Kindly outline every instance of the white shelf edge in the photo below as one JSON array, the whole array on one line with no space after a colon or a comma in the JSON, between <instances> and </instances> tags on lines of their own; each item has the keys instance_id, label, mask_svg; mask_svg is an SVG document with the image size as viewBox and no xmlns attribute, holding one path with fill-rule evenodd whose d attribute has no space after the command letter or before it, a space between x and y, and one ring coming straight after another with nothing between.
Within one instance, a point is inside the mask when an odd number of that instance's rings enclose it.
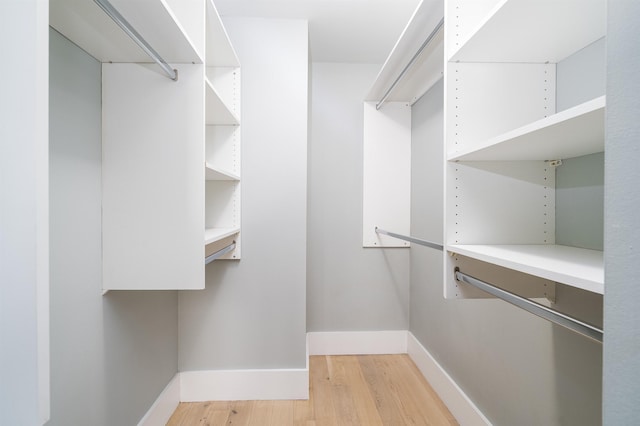
<instances>
[{"instance_id":1,"label":"white shelf edge","mask_svg":"<svg viewBox=\"0 0 640 426\"><path fill-rule=\"evenodd\" d=\"M208 163L205 163L205 174L206 180L211 181L240 181L240 176L225 170L215 167Z\"/></svg>"},{"instance_id":2,"label":"white shelf edge","mask_svg":"<svg viewBox=\"0 0 640 426\"><path fill-rule=\"evenodd\" d=\"M205 229L204 236L204 244L205 246L231 236L240 232L240 227L234 228L211 228Z\"/></svg>"},{"instance_id":3,"label":"white shelf edge","mask_svg":"<svg viewBox=\"0 0 640 426\"><path fill-rule=\"evenodd\" d=\"M206 11L205 59L206 66L240 67L240 62L219 14L213 0L207 0ZM216 36L223 38L222 45L226 51L221 55L222 59L219 60L217 56L211 52L209 48L214 44L213 41ZM221 46L220 41L216 45Z\"/></svg>"},{"instance_id":4,"label":"white shelf edge","mask_svg":"<svg viewBox=\"0 0 640 426\"><path fill-rule=\"evenodd\" d=\"M447 56L448 62L489 62L556 63L605 35L606 31L606 9L604 0L599 5L592 2L572 2L566 3L550 1L513 0L500 0L474 29L462 41L458 47ZM505 41L509 44L495 42L495 33L504 33L509 29L513 30L514 24L518 31L526 31L513 36L521 42L516 46L512 40ZM572 22L574 33L566 30L567 22Z\"/></svg>"},{"instance_id":5,"label":"white shelf edge","mask_svg":"<svg viewBox=\"0 0 640 426\"><path fill-rule=\"evenodd\" d=\"M448 161L521 160L548 160L575 157L604 151L604 111L606 104L606 96L602 96L573 107L487 140L479 146L456 153L448 155ZM565 137L562 143L557 143L560 133L573 122L581 119L591 125L597 124L592 119L594 114L602 114L601 134L589 131L593 140L589 143L578 143L571 145L567 144ZM555 139L546 134L539 143L531 144L524 139L528 137L535 137L536 133L553 133L558 135ZM519 154L510 152L519 150ZM521 149L517 149L519 145L523 145Z\"/></svg>"},{"instance_id":6,"label":"white shelf edge","mask_svg":"<svg viewBox=\"0 0 640 426\"><path fill-rule=\"evenodd\" d=\"M604 277L603 252L599 251L558 245L446 245L447 251L528 274L532 275L599 294L604 294Z\"/></svg>"},{"instance_id":7,"label":"white shelf edge","mask_svg":"<svg viewBox=\"0 0 640 426\"><path fill-rule=\"evenodd\" d=\"M95 3L82 0L58 0L51 2L50 11L50 25L102 63L112 62L123 63L153 63L152 59L140 49L134 41L110 18ZM152 20L152 27L163 28L163 36L152 34L139 26L140 15L123 9L120 4L113 4L119 11L169 64L192 63L204 63L202 54L197 50L189 36L185 33L184 28L171 9L167 7L164 1L147 2L153 9L145 15L145 20ZM158 42L167 39L167 32L174 34L180 34L180 41L168 43ZM143 26L148 29L149 25Z\"/></svg>"},{"instance_id":8,"label":"white shelf edge","mask_svg":"<svg viewBox=\"0 0 640 426\"><path fill-rule=\"evenodd\" d=\"M422 0L416 8L412 16L382 66L372 85L365 96L364 101L375 102L379 101L431 32L437 25L444 13L442 2L431 2ZM415 62L422 62L413 66L394 90L394 93L409 91L410 95L397 97L391 94L387 101L404 102L414 102L439 80L443 76L444 32L442 28L434 41L438 41L438 47L435 51L423 51L422 56L428 55L428 58L421 58ZM431 56L435 56L436 60L429 60Z\"/></svg>"},{"instance_id":9,"label":"white shelf edge","mask_svg":"<svg viewBox=\"0 0 640 426\"><path fill-rule=\"evenodd\" d=\"M239 125L240 121L236 115L228 106L220 96L211 82L209 78L205 77L206 93L206 109L205 113L206 119L206 125ZM213 112L212 109L216 109ZM218 116L223 116L219 118Z\"/></svg>"}]
</instances>

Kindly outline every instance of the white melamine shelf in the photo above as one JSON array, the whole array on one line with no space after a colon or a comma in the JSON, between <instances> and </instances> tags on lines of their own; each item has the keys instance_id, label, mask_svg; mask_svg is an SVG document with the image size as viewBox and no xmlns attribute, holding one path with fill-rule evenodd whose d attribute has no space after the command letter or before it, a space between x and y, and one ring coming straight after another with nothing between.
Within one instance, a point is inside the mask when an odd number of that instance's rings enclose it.
<instances>
[{"instance_id":1,"label":"white melamine shelf","mask_svg":"<svg viewBox=\"0 0 640 426\"><path fill-rule=\"evenodd\" d=\"M240 181L240 176L230 172L214 167L207 163L205 163L205 179L208 181Z\"/></svg>"},{"instance_id":2,"label":"white melamine shelf","mask_svg":"<svg viewBox=\"0 0 640 426\"><path fill-rule=\"evenodd\" d=\"M461 40L459 49L450 53L449 61L473 62L513 62L556 63L591 43L605 36L606 30L606 4L604 0L559 1L545 0L501 0L476 29L465 39Z\"/></svg>"},{"instance_id":3,"label":"white melamine shelf","mask_svg":"<svg viewBox=\"0 0 640 426\"><path fill-rule=\"evenodd\" d=\"M604 151L604 131L605 95L574 107L490 139L474 148L457 153L449 154L448 161L503 161L526 160L548 160L570 158Z\"/></svg>"},{"instance_id":4,"label":"white melamine shelf","mask_svg":"<svg viewBox=\"0 0 640 426\"><path fill-rule=\"evenodd\" d=\"M390 87L439 22L443 14L443 2L421 1L390 54L386 60L365 98L366 101L378 102ZM413 65L395 87L387 99L389 101L414 103L443 76L444 32L441 28Z\"/></svg>"},{"instance_id":5,"label":"white melamine shelf","mask_svg":"<svg viewBox=\"0 0 640 426\"><path fill-rule=\"evenodd\" d=\"M207 0L206 35L206 65L217 67L239 67L240 63L227 34L223 24L212 0Z\"/></svg>"},{"instance_id":6,"label":"white melamine shelf","mask_svg":"<svg viewBox=\"0 0 640 426\"><path fill-rule=\"evenodd\" d=\"M240 232L240 228L239 227L235 228L213 228L205 229L204 242L205 246L231 236Z\"/></svg>"},{"instance_id":7,"label":"white melamine shelf","mask_svg":"<svg viewBox=\"0 0 640 426\"><path fill-rule=\"evenodd\" d=\"M114 22L94 1L80 0L50 0L50 25L101 62L149 63L154 61L126 34ZM169 63L203 63L203 59L186 33L173 12L165 2L160 0L110 0L113 5L148 43Z\"/></svg>"},{"instance_id":8,"label":"white melamine shelf","mask_svg":"<svg viewBox=\"0 0 640 426\"><path fill-rule=\"evenodd\" d=\"M224 102L208 78L205 79L206 89L206 101L205 112L206 116L205 120L207 125L239 125L239 120L232 110Z\"/></svg>"},{"instance_id":9,"label":"white melamine shelf","mask_svg":"<svg viewBox=\"0 0 640 426\"><path fill-rule=\"evenodd\" d=\"M600 294L604 294L604 279L603 252L560 245L447 245L447 251L518 271Z\"/></svg>"}]
</instances>

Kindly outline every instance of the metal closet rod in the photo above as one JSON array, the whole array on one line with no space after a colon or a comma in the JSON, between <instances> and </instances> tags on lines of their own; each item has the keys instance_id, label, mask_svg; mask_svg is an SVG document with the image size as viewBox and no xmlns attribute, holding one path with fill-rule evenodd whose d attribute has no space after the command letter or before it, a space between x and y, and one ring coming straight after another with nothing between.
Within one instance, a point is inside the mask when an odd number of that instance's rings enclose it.
<instances>
[{"instance_id":1,"label":"metal closet rod","mask_svg":"<svg viewBox=\"0 0 640 426\"><path fill-rule=\"evenodd\" d=\"M444 17L443 17L420 47L389 88L385 93L380 101L376 105L376 110L379 110L399 82L415 62L420 55L429 44L438 32L444 25Z\"/></svg>"},{"instance_id":2,"label":"metal closet rod","mask_svg":"<svg viewBox=\"0 0 640 426\"><path fill-rule=\"evenodd\" d=\"M469 284L492 295L551 322L559 325L586 337L601 343L603 342L603 330L540 304L505 290L466 274L455 268L454 275L456 280Z\"/></svg>"},{"instance_id":3,"label":"metal closet rod","mask_svg":"<svg viewBox=\"0 0 640 426\"><path fill-rule=\"evenodd\" d=\"M436 249L441 251L443 250L443 246L439 244L409 236L398 234L381 229L377 227L375 229L375 233L387 235L392 237L411 242L421 245Z\"/></svg>"},{"instance_id":4,"label":"metal closet rod","mask_svg":"<svg viewBox=\"0 0 640 426\"><path fill-rule=\"evenodd\" d=\"M170 79L177 81L178 77L178 72L169 65L149 44L113 6L108 0L94 0L95 3L139 46L146 53L163 69Z\"/></svg>"},{"instance_id":5,"label":"metal closet rod","mask_svg":"<svg viewBox=\"0 0 640 426\"><path fill-rule=\"evenodd\" d=\"M205 265L208 264L222 256L235 249L236 247L236 243L234 240L231 244L225 247L218 251L217 251L210 255L205 258Z\"/></svg>"}]
</instances>

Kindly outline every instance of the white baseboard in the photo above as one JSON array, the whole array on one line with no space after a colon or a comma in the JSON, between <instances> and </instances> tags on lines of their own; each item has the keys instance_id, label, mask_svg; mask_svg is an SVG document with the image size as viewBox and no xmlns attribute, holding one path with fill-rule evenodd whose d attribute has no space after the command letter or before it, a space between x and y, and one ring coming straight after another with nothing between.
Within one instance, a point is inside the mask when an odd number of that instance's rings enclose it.
<instances>
[{"instance_id":1,"label":"white baseboard","mask_svg":"<svg viewBox=\"0 0 640 426\"><path fill-rule=\"evenodd\" d=\"M181 402L245 400L270 400L293 399L309 399L309 378L308 369L265 369L263 370L224 370L188 371L180 373L181 389Z\"/></svg>"},{"instance_id":2,"label":"white baseboard","mask_svg":"<svg viewBox=\"0 0 640 426\"><path fill-rule=\"evenodd\" d=\"M386 354L400 354L407 353L407 337L408 333L405 329L395 331L367 331L345 332L312 332L308 333L309 355L343 355Z\"/></svg>"},{"instance_id":3,"label":"white baseboard","mask_svg":"<svg viewBox=\"0 0 640 426\"><path fill-rule=\"evenodd\" d=\"M309 399L309 371L308 366L304 369L225 370L189 371L176 374L137 426L149 426L162 425L166 423L180 402L248 400ZM406 330L394 331L352 332L319 332L307 333L307 355L398 354L406 352L460 424L466 426L491 426L490 422L449 375L413 335Z\"/></svg>"},{"instance_id":4,"label":"white baseboard","mask_svg":"<svg viewBox=\"0 0 640 426\"><path fill-rule=\"evenodd\" d=\"M423 375L459 423L461 425L468 426L483 425L481 426L492 425L489 421L458 385L415 337L412 333L408 333L408 339L407 352Z\"/></svg>"},{"instance_id":5,"label":"white baseboard","mask_svg":"<svg viewBox=\"0 0 640 426\"><path fill-rule=\"evenodd\" d=\"M180 401L180 382L179 373L177 373L161 393L154 403L149 409L145 415L138 424L138 426L152 426L165 425L168 421L176 409Z\"/></svg>"}]
</instances>

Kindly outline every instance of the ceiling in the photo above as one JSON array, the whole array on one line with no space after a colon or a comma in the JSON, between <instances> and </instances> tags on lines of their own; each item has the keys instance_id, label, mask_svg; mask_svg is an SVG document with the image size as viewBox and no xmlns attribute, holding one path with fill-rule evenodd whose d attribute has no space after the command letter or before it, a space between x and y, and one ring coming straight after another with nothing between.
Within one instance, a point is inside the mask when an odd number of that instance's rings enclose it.
<instances>
[{"instance_id":1,"label":"ceiling","mask_svg":"<svg viewBox=\"0 0 640 426\"><path fill-rule=\"evenodd\" d=\"M309 23L310 53L312 62L382 63L385 61L419 3L419 0L214 0L219 13L223 17L252 17L294 19L306 19Z\"/></svg>"}]
</instances>

